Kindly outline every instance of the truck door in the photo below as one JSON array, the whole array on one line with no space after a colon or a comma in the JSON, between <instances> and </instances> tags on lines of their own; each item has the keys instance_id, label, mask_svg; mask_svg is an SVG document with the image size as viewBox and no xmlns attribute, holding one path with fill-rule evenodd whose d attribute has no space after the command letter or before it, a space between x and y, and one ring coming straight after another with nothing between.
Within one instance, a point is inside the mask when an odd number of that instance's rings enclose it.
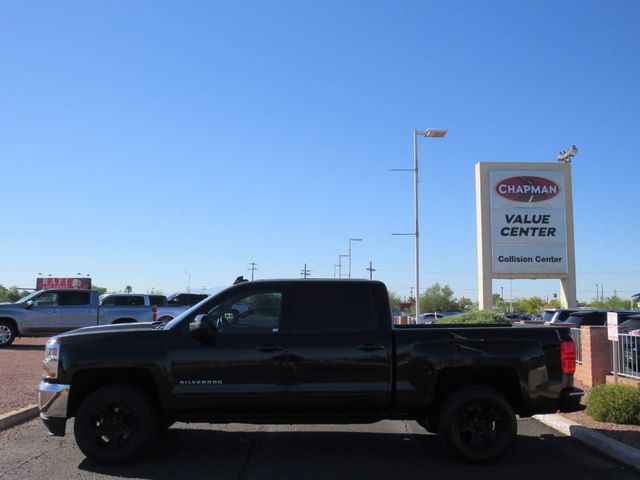
<instances>
[{"instance_id":1,"label":"truck door","mask_svg":"<svg viewBox=\"0 0 640 480\"><path fill-rule=\"evenodd\" d=\"M254 288L239 289L222 300L206 304L193 314L206 314L218 332L210 337L193 336L188 330L189 318L185 323L186 329L179 338L173 353L173 371L176 384L173 397L176 410L184 410L192 414L213 414L217 415L236 414L246 415L249 411L257 414L274 413L283 408L286 385L284 362L286 353L283 328L285 293L281 288Z\"/></svg>"},{"instance_id":2,"label":"truck door","mask_svg":"<svg viewBox=\"0 0 640 480\"><path fill-rule=\"evenodd\" d=\"M383 319L376 315L373 291L365 284L322 285L318 284L298 284L292 291L291 322L288 349L289 384L288 399L292 409L299 409L303 412L322 414L370 414L388 411L391 391L390 336L388 329L382 326Z\"/></svg>"},{"instance_id":3,"label":"truck door","mask_svg":"<svg viewBox=\"0 0 640 480\"><path fill-rule=\"evenodd\" d=\"M29 334L46 333L44 334L58 333L62 331L60 323L59 302L59 295L57 291L46 291L31 300L32 303L22 322L22 329L24 333Z\"/></svg>"},{"instance_id":4,"label":"truck door","mask_svg":"<svg viewBox=\"0 0 640 480\"><path fill-rule=\"evenodd\" d=\"M95 326L97 323L97 305L91 305L91 293L88 291L82 291L68 290L58 292L61 330L66 331L88 326Z\"/></svg>"}]
</instances>

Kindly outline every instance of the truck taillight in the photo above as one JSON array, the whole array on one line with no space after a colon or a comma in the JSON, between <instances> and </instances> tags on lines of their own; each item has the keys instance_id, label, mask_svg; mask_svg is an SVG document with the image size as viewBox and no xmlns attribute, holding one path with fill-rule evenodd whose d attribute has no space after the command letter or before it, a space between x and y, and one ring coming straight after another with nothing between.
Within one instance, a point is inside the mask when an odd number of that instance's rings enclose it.
<instances>
[{"instance_id":1,"label":"truck taillight","mask_svg":"<svg viewBox=\"0 0 640 480\"><path fill-rule=\"evenodd\" d=\"M157 321L157 307L158 306L154 305L152 307L152 320L153 322Z\"/></svg>"},{"instance_id":2,"label":"truck taillight","mask_svg":"<svg viewBox=\"0 0 640 480\"><path fill-rule=\"evenodd\" d=\"M566 374L574 374L576 370L576 353L575 342L572 340L568 341L561 342L560 354L562 371Z\"/></svg>"}]
</instances>

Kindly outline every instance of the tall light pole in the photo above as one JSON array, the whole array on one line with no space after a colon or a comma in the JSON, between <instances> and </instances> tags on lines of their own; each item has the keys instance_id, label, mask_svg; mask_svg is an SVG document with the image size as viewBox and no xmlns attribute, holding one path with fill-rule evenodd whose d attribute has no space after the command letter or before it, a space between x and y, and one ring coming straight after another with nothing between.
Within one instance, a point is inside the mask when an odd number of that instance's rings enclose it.
<instances>
[{"instance_id":1,"label":"tall light pole","mask_svg":"<svg viewBox=\"0 0 640 480\"><path fill-rule=\"evenodd\" d=\"M357 241L362 241L362 238L349 238L349 251L348 255L349 259L349 266L348 264L349 269L348 274L348 278L351 278L352 251L351 244L352 242Z\"/></svg>"},{"instance_id":2,"label":"tall light pole","mask_svg":"<svg viewBox=\"0 0 640 480\"><path fill-rule=\"evenodd\" d=\"M185 270L184 269L184 273L188 276L188 280L187 293L191 293L190 292L191 274Z\"/></svg>"},{"instance_id":3,"label":"tall light pole","mask_svg":"<svg viewBox=\"0 0 640 480\"><path fill-rule=\"evenodd\" d=\"M448 131L439 129L428 129L424 131L414 130L413 133L414 169L394 169L390 171L412 171L414 174L414 214L415 228L414 233L401 233L392 235L413 235L415 238L415 288L416 292L415 299L415 309L416 323L420 313L419 298L420 294L419 281L419 193L418 189L419 181L418 152L418 137L421 136L428 138L441 138L446 136Z\"/></svg>"}]
</instances>

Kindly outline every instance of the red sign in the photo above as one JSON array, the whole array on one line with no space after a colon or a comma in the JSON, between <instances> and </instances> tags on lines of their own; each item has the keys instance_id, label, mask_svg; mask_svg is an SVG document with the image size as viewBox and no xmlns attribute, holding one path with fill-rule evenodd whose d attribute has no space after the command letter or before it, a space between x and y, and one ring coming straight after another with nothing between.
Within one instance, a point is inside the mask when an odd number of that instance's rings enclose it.
<instances>
[{"instance_id":1,"label":"red sign","mask_svg":"<svg viewBox=\"0 0 640 480\"><path fill-rule=\"evenodd\" d=\"M535 176L518 176L504 179L497 183L495 189L497 194L504 198L513 201L530 203L548 200L558 195L560 191L560 186L552 180L546 178Z\"/></svg>"},{"instance_id":2,"label":"red sign","mask_svg":"<svg viewBox=\"0 0 640 480\"><path fill-rule=\"evenodd\" d=\"M36 280L36 290L55 289L91 289L91 278L48 277L41 277Z\"/></svg>"}]
</instances>

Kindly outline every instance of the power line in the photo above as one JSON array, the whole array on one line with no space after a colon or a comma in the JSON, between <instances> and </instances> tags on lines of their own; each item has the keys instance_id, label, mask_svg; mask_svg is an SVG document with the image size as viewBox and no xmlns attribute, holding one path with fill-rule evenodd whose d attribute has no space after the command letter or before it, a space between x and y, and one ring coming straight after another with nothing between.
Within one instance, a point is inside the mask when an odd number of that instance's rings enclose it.
<instances>
[{"instance_id":1,"label":"power line","mask_svg":"<svg viewBox=\"0 0 640 480\"><path fill-rule=\"evenodd\" d=\"M301 274L305 279L309 276L310 276L311 271L307 269L307 265L305 262L304 267L301 272Z\"/></svg>"},{"instance_id":2,"label":"power line","mask_svg":"<svg viewBox=\"0 0 640 480\"><path fill-rule=\"evenodd\" d=\"M374 269L372 265L372 261L369 262L369 267L364 270L370 271L369 272L369 276L371 281L372 280L372 276L374 271L376 271L376 269Z\"/></svg>"},{"instance_id":3,"label":"power line","mask_svg":"<svg viewBox=\"0 0 640 480\"><path fill-rule=\"evenodd\" d=\"M253 282L254 278L254 273L257 269L258 271L257 265L254 261L249 264L250 266L251 267L247 269L251 271L251 279Z\"/></svg>"}]
</instances>

